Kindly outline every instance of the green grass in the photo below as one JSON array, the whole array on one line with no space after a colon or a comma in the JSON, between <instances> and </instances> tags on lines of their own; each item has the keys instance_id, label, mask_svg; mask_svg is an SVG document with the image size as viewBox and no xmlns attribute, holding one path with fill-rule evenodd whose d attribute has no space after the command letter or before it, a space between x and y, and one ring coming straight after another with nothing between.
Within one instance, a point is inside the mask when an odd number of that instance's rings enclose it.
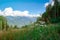
<instances>
[{"instance_id":1,"label":"green grass","mask_svg":"<svg viewBox=\"0 0 60 40\"><path fill-rule=\"evenodd\" d=\"M23 28L15 30L14 28L14 30L4 31L1 33L0 31L1 36L0 34L0 40L60 40L60 25L47 25L46 27L42 26L37 26L29 28Z\"/></svg>"}]
</instances>

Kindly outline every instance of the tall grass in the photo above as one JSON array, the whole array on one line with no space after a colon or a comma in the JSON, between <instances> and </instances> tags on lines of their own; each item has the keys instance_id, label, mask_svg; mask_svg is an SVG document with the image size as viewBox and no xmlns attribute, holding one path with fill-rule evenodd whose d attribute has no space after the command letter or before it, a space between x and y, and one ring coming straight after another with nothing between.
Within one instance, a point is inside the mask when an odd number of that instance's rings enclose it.
<instances>
[{"instance_id":1,"label":"tall grass","mask_svg":"<svg viewBox=\"0 0 60 40\"><path fill-rule=\"evenodd\" d=\"M17 29L6 31L4 31L0 32L0 40L60 40L60 32L59 34L60 30L60 25L47 25L46 27L44 26L37 26L29 28L25 28Z\"/></svg>"}]
</instances>

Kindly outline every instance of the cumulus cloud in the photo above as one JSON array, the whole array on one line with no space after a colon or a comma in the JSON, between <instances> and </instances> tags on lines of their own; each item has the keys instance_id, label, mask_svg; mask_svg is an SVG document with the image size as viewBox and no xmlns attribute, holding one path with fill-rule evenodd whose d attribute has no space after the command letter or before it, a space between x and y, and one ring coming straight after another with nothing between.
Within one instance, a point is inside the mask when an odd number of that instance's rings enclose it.
<instances>
[{"instance_id":1,"label":"cumulus cloud","mask_svg":"<svg viewBox=\"0 0 60 40\"><path fill-rule=\"evenodd\" d=\"M54 4L54 1L52 1L51 6L55 5Z\"/></svg>"},{"instance_id":2,"label":"cumulus cloud","mask_svg":"<svg viewBox=\"0 0 60 40\"><path fill-rule=\"evenodd\" d=\"M40 14L30 14L29 11L24 11L14 10L10 7L7 7L9 8L5 8L2 12L0 9L0 15L7 16L21 16L32 17L40 17Z\"/></svg>"},{"instance_id":3,"label":"cumulus cloud","mask_svg":"<svg viewBox=\"0 0 60 40\"><path fill-rule=\"evenodd\" d=\"M57 1L60 2L60 0Z\"/></svg>"},{"instance_id":4,"label":"cumulus cloud","mask_svg":"<svg viewBox=\"0 0 60 40\"><path fill-rule=\"evenodd\" d=\"M50 4L49 3L50 2L45 3L45 7L46 7Z\"/></svg>"},{"instance_id":5,"label":"cumulus cloud","mask_svg":"<svg viewBox=\"0 0 60 40\"><path fill-rule=\"evenodd\" d=\"M54 1L52 0L48 0L50 1L45 3L45 7L47 7L50 3L52 7L54 5Z\"/></svg>"}]
</instances>

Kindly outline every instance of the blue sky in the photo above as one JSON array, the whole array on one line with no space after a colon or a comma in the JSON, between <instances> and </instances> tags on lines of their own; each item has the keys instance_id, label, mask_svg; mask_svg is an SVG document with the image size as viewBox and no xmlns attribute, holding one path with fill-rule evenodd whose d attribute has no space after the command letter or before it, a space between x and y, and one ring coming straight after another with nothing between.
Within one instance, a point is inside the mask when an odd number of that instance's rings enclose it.
<instances>
[{"instance_id":1,"label":"blue sky","mask_svg":"<svg viewBox=\"0 0 60 40\"><path fill-rule=\"evenodd\" d=\"M16 10L25 11L25 10L30 12L30 14L38 14L42 13L46 10L44 6L45 4L46 3L50 1L48 0L0 0L0 10L3 10L1 11L6 10L4 9L10 7L14 9L12 10Z\"/></svg>"}]
</instances>

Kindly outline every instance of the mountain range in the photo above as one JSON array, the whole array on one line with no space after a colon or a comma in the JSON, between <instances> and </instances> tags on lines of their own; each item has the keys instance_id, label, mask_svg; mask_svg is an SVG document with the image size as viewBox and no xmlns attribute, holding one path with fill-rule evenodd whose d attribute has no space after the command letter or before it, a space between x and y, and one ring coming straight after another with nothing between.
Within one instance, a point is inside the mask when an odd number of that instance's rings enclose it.
<instances>
[{"instance_id":1,"label":"mountain range","mask_svg":"<svg viewBox=\"0 0 60 40\"><path fill-rule=\"evenodd\" d=\"M37 17L26 17L22 16L24 17L18 16L6 16L7 20L9 25L16 25L20 27L21 26L27 25L31 23L36 21L37 19Z\"/></svg>"}]
</instances>

